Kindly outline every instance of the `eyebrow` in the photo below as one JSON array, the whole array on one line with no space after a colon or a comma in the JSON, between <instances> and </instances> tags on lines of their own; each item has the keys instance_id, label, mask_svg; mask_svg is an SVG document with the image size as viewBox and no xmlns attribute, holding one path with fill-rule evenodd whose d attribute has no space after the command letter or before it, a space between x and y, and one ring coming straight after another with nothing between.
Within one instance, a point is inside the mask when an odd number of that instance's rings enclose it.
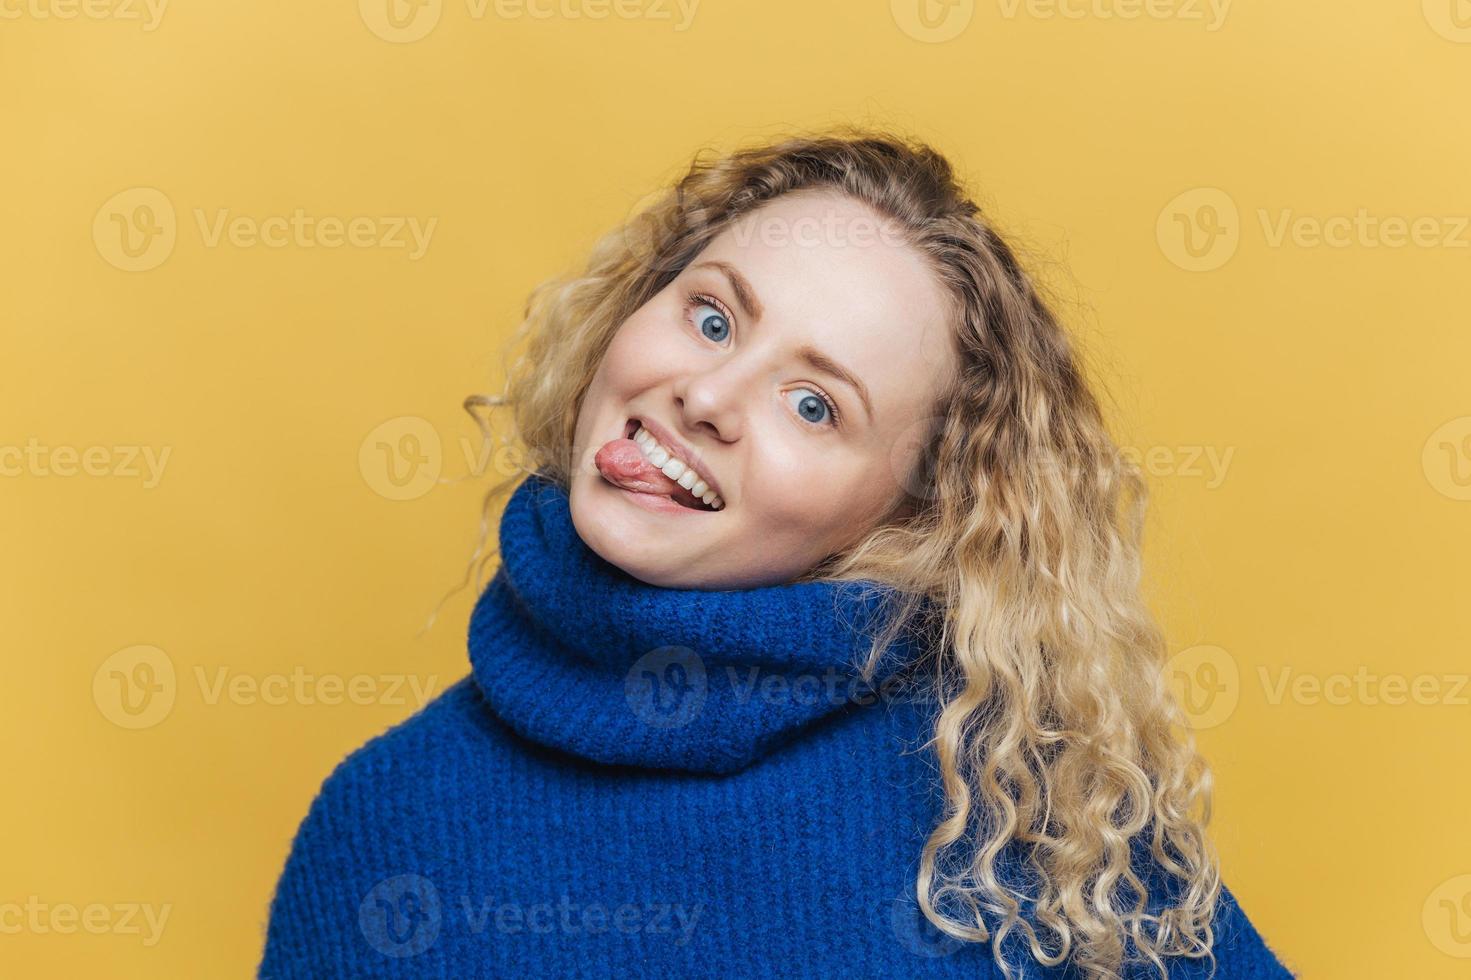
<instances>
[{"instance_id":1,"label":"eyebrow","mask_svg":"<svg viewBox=\"0 0 1471 980\"><path fill-rule=\"evenodd\" d=\"M744 314L753 321L758 321L763 314L764 310L748 280L730 263L720 260L707 260L696 264L691 268L712 268L724 273Z\"/></svg>"},{"instance_id":2,"label":"eyebrow","mask_svg":"<svg viewBox=\"0 0 1471 980\"><path fill-rule=\"evenodd\" d=\"M796 352L809 365L846 383L856 391L860 397L871 424L875 416L868 388L857 375L821 351L809 345L804 345ZM730 263L720 260L707 260L695 264L692 268L713 268L725 275L743 313L753 321L758 321L763 313L763 309L749 281Z\"/></svg>"},{"instance_id":3,"label":"eyebrow","mask_svg":"<svg viewBox=\"0 0 1471 980\"><path fill-rule=\"evenodd\" d=\"M859 394L871 425L873 421L873 408L867 387L860 378L816 348L804 345L797 352L803 359L817 370L822 371L843 381L849 385Z\"/></svg>"}]
</instances>

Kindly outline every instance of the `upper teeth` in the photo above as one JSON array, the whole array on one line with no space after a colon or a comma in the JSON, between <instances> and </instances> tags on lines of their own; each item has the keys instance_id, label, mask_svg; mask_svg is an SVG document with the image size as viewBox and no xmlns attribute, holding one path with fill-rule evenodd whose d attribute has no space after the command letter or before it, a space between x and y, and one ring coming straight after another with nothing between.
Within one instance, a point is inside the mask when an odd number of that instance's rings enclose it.
<instances>
[{"instance_id":1,"label":"upper teeth","mask_svg":"<svg viewBox=\"0 0 1471 980\"><path fill-rule=\"evenodd\" d=\"M693 468L678 458L666 447L655 439L641 424L633 437L648 459L665 474L713 509L719 510L724 507L723 499L702 480L698 478Z\"/></svg>"}]
</instances>

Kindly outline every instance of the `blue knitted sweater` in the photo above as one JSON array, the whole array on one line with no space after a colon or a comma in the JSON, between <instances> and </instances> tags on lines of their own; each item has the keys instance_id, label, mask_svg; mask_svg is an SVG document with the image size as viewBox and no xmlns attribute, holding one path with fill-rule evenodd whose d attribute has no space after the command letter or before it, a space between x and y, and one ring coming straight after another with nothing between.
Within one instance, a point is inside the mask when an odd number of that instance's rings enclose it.
<instances>
[{"instance_id":1,"label":"blue knitted sweater","mask_svg":"<svg viewBox=\"0 0 1471 980\"><path fill-rule=\"evenodd\" d=\"M650 587L601 559L575 533L564 488L538 474L527 478L509 499L500 526L501 566L474 608L468 633L471 672L415 715L355 751L328 777L300 827L274 895L259 976L266 978L399 977L960 977L1001 980L989 943L962 943L930 927L912 899L919 852L942 807L933 761L923 748L932 707L881 682L912 662L919 643L908 633L886 655L873 686L859 682L854 665L868 649L878 592L835 583L800 583L725 592ZM1233 980L1291 978L1225 888L1215 923L1216 976ZM1015 929L1001 946L1022 977L1071 980L1078 970L1040 967ZM1209 960L1169 960L1171 978L1205 978ZM1157 974L1132 967L1130 980Z\"/></svg>"}]
</instances>

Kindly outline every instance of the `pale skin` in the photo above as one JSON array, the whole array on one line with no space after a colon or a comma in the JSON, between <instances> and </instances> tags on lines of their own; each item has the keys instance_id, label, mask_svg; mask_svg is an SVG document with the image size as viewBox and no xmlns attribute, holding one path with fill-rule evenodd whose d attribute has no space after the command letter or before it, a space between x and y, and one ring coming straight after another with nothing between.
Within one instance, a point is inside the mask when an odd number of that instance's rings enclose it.
<instances>
[{"instance_id":1,"label":"pale skin","mask_svg":"<svg viewBox=\"0 0 1471 980\"><path fill-rule=\"evenodd\" d=\"M569 508L578 534L596 554L647 584L673 588L746 589L788 582L855 542L881 521L906 512L913 501L906 495L940 391L957 367L943 286L924 257L865 204L825 188L785 194L723 230L677 277L622 323L583 397L575 432ZM605 442L623 437L629 418L652 418L691 451L696 467L707 470L725 504L719 511L657 512L602 477L593 458ZM867 392L867 407L856 386L812 365L799 352L812 347L848 371ZM733 285L731 271L750 288L745 304Z\"/></svg>"}]
</instances>

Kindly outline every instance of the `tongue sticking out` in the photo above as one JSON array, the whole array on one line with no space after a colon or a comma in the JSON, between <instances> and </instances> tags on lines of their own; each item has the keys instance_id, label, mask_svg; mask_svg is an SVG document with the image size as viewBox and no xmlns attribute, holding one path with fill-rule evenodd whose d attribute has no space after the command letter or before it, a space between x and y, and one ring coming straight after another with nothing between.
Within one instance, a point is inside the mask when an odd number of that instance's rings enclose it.
<instances>
[{"instance_id":1,"label":"tongue sticking out","mask_svg":"<svg viewBox=\"0 0 1471 980\"><path fill-rule=\"evenodd\" d=\"M595 455L595 463L604 478L615 485L631 491L671 497L677 502L696 509L709 510L707 506L686 489L665 474L648 459L635 441L625 438L609 440Z\"/></svg>"}]
</instances>

